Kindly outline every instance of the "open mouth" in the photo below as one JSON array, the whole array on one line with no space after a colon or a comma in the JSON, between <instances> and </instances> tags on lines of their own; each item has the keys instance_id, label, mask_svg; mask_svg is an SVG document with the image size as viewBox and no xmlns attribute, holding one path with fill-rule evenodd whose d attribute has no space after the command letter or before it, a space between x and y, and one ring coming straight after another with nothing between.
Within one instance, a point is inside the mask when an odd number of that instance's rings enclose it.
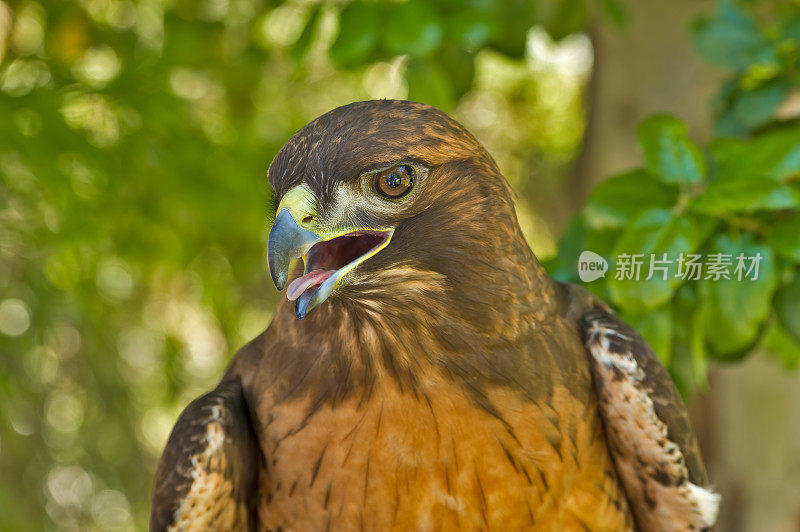
<instances>
[{"instance_id":1,"label":"open mouth","mask_svg":"<svg viewBox=\"0 0 800 532\"><path fill-rule=\"evenodd\" d=\"M287 288L286 294L288 299L292 301L299 299L305 303L304 308L321 288L325 287L326 296L332 291L339 279L358 264L370 257L387 245L392 235L392 231L365 230L357 230L329 240L316 243L309 250L304 257L304 274L291 282Z\"/></svg>"}]
</instances>

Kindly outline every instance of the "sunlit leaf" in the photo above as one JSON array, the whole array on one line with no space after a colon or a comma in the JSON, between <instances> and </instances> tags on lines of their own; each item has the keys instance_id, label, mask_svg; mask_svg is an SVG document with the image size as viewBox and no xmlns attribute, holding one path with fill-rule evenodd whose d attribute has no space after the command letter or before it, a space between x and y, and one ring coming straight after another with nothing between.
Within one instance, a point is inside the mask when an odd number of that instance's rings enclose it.
<instances>
[{"instance_id":1,"label":"sunlit leaf","mask_svg":"<svg viewBox=\"0 0 800 532\"><path fill-rule=\"evenodd\" d=\"M659 181L646 171L642 170L636 170L608 178L594 188L585 207L585 214L588 224L594 228L622 228L632 221L637 215L646 210L657 209L670 209L678 199L678 188Z\"/></svg>"},{"instance_id":2,"label":"sunlit leaf","mask_svg":"<svg viewBox=\"0 0 800 532\"><path fill-rule=\"evenodd\" d=\"M752 212L762 210L779 210L800 207L800 191L796 186L783 184L767 178L745 177L729 178L721 175L689 204L694 211L710 214L721 214L733 212Z\"/></svg>"},{"instance_id":3,"label":"sunlit leaf","mask_svg":"<svg viewBox=\"0 0 800 532\"><path fill-rule=\"evenodd\" d=\"M706 176L706 164L705 159L698 146L693 143L688 137L686 125L673 117L665 115L656 115L645 120L639 125L638 134L639 144L643 154L648 170L663 181L670 183L691 183L700 181Z\"/></svg>"},{"instance_id":4,"label":"sunlit leaf","mask_svg":"<svg viewBox=\"0 0 800 532\"><path fill-rule=\"evenodd\" d=\"M713 142L710 147L713 155L719 166L718 173L725 178L746 177L764 177L781 181L800 175L800 128L790 127L764 133L749 141L728 138L718 139Z\"/></svg>"}]
</instances>

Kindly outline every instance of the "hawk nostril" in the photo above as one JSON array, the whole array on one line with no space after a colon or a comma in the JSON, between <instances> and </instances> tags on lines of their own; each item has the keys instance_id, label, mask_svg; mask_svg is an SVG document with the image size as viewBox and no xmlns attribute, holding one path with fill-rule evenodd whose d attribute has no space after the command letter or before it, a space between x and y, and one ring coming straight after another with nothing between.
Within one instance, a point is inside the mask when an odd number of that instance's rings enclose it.
<instances>
[{"instance_id":1,"label":"hawk nostril","mask_svg":"<svg viewBox=\"0 0 800 532\"><path fill-rule=\"evenodd\" d=\"M312 223L314 219L313 215L308 215L302 219L302 223L304 224L308 224Z\"/></svg>"}]
</instances>

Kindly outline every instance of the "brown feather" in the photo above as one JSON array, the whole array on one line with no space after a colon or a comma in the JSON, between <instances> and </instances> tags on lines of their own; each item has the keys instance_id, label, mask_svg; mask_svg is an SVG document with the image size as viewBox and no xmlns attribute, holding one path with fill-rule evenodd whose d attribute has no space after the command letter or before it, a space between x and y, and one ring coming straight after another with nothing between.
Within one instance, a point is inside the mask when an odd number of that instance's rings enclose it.
<instances>
[{"instance_id":1,"label":"brown feather","mask_svg":"<svg viewBox=\"0 0 800 532\"><path fill-rule=\"evenodd\" d=\"M192 402L182 414L171 434L157 470L150 525L150 531L175 530L252 530L255 526L254 503L256 472L259 457L239 383L232 379L224 379L216 389Z\"/></svg>"},{"instance_id":2,"label":"brown feather","mask_svg":"<svg viewBox=\"0 0 800 532\"><path fill-rule=\"evenodd\" d=\"M674 385L653 351L631 327L607 312L598 310L586 313L584 334L611 451L641 531L700 530L710 528L716 519L719 497L705 487L708 482L696 438L689 424L687 412Z\"/></svg>"}]
</instances>

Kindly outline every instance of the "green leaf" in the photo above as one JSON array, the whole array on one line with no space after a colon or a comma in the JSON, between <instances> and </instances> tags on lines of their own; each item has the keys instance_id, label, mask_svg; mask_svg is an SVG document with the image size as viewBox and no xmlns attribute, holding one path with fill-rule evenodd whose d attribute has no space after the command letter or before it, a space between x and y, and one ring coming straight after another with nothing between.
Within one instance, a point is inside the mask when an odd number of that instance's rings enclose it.
<instances>
[{"instance_id":1,"label":"green leaf","mask_svg":"<svg viewBox=\"0 0 800 532\"><path fill-rule=\"evenodd\" d=\"M612 177L604 181L594 188L584 209L584 213L589 225L595 229L608 228L621 228L626 226L638 215L645 210L656 209L669 209L674 206L679 194L677 187L662 182L656 179L645 170L635 170Z\"/></svg>"},{"instance_id":2,"label":"green leaf","mask_svg":"<svg viewBox=\"0 0 800 532\"><path fill-rule=\"evenodd\" d=\"M778 181L783 181L800 175L800 128L795 127L773 131L759 135L754 139L748 142L727 138L716 140L709 146L714 159L718 165L718 174L730 177L739 177L748 176L765 177Z\"/></svg>"},{"instance_id":3,"label":"green leaf","mask_svg":"<svg viewBox=\"0 0 800 532\"><path fill-rule=\"evenodd\" d=\"M717 11L712 19L701 19L694 24L694 39L695 47L700 55L711 63L725 67L738 69L747 67L753 60L760 48L768 44L753 23L734 3L727 1L718 2Z\"/></svg>"},{"instance_id":4,"label":"green leaf","mask_svg":"<svg viewBox=\"0 0 800 532\"><path fill-rule=\"evenodd\" d=\"M673 332L673 318L671 308L667 305L640 314L636 313L622 313L621 318L641 334L665 366L669 365L671 359Z\"/></svg>"},{"instance_id":5,"label":"green leaf","mask_svg":"<svg viewBox=\"0 0 800 532\"><path fill-rule=\"evenodd\" d=\"M437 64L433 63L411 60L406 71L406 79L409 89L409 100L429 104L444 110L450 109L455 103L453 87L446 74Z\"/></svg>"},{"instance_id":6,"label":"green leaf","mask_svg":"<svg viewBox=\"0 0 800 532\"><path fill-rule=\"evenodd\" d=\"M296 61L300 60L307 52L313 40L313 39L322 9L320 4L313 6L304 28L297 40L292 47L291 54Z\"/></svg>"},{"instance_id":7,"label":"green leaf","mask_svg":"<svg viewBox=\"0 0 800 532\"><path fill-rule=\"evenodd\" d=\"M690 215L676 215L664 210L654 210L645 212L633 221L616 244L613 253L616 261L613 278L608 281L609 290L612 300L621 307L632 312L641 312L661 306L671 298L675 290L683 281L677 276L678 260L681 253L687 254L696 251L712 231L716 223L713 219L702 216ZM638 277L626 278L620 257L625 254L632 256L639 253L641 265ZM667 266L666 274L656 269L650 274L651 255L656 262L661 260L666 252L668 264L659 264L654 262L654 266Z\"/></svg>"},{"instance_id":8,"label":"green leaf","mask_svg":"<svg viewBox=\"0 0 800 532\"><path fill-rule=\"evenodd\" d=\"M638 134L639 142L648 170L665 182L672 183L691 183L701 181L706 173L706 164L704 156L698 146L689 140L685 124L673 117L666 115L656 115L645 120L639 125Z\"/></svg>"},{"instance_id":9,"label":"green leaf","mask_svg":"<svg viewBox=\"0 0 800 532\"><path fill-rule=\"evenodd\" d=\"M749 128L744 124L740 122L729 107L725 107L717 112L714 121L714 133L719 137L727 137L731 136L738 137L744 137L750 133Z\"/></svg>"},{"instance_id":10,"label":"green leaf","mask_svg":"<svg viewBox=\"0 0 800 532\"><path fill-rule=\"evenodd\" d=\"M800 128L780 130L761 135L749 143L748 156L753 167L761 166L763 174L773 179L784 181L789 178L798 177L800 173Z\"/></svg>"},{"instance_id":11,"label":"green leaf","mask_svg":"<svg viewBox=\"0 0 800 532\"><path fill-rule=\"evenodd\" d=\"M751 64L746 71L739 79L738 85L746 91L752 91L764 85L771 80L775 79L781 75L782 71L781 65L775 62L767 61Z\"/></svg>"},{"instance_id":12,"label":"green leaf","mask_svg":"<svg viewBox=\"0 0 800 532\"><path fill-rule=\"evenodd\" d=\"M367 61L376 46L378 37L377 30L380 26L380 10L377 4L367 3L356 1L346 6L339 15L339 32L330 49L330 55L335 62L342 67L347 68L357 66Z\"/></svg>"},{"instance_id":13,"label":"green leaf","mask_svg":"<svg viewBox=\"0 0 800 532\"><path fill-rule=\"evenodd\" d=\"M723 359L732 360L743 356L758 338L765 320L770 313L772 297L777 287L777 278L774 256L770 247L755 243L747 237L733 239L726 235L719 235L714 242L712 253L721 253L730 256L729 279L705 279L700 283L701 299L706 314L705 327L705 334L714 356ZM741 253L745 258L761 256L757 277L753 271L749 277L735 273ZM751 261L745 260L745 266L749 266Z\"/></svg>"},{"instance_id":14,"label":"green leaf","mask_svg":"<svg viewBox=\"0 0 800 532\"><path fill-rule=\"evenodd\" d=\"M722 84L716 94L712 99L711 106L715 116L715 134L719 137L731 136L734 137L745 137L749 132L747 127L740 123L731 110L731 106L741 89L739 77L733 77Z\"/></svg>"},{"instance_id":15,"label":"green leaf","mask_svg":"<svg viewBox=\"0 0 800 532\"><path fill-rule=\"evenodd\" d=\"M741 159L747 146L747 142L741 138L736 136L722 136L713 139L708 146L708 150L711 155L710 159L711 163L717 167L719 172L722 167L726 173L730 173L730 169L726 168Z\"/></svg>"},{"instance_id":16,"label":"green leaf","mask_svg":"<svg viewBox=\"0 0 800 532\"><path fill-rule=\"evenodd\" d=\"M701 193L690 202L690 208L696 212L711 214L723 214L731 212L751 212L763 210L781 210L800 206L800 191L795 187L777 182L767 178L745 177L731 178L721 175Z\"/></svg>"},{"instance_id":17,"label":"green leaf","mask_svg":"<svg viewBox=\"0 0 800 532\"><path fill-rule=\"evenodd\" d=\"M395 54L409 54L413 56L421 56L429 53L438 48L442 42L443 32L441 24L436 14L428 3L418 0L411 0L407 2L395 5L388 14L388 24L382 24L384 45L389 52Z\"/></svg>"},{"instance_id":18,"label":"green leaf","mask_svg":"<svg viewBox=\"0 0 800 532\"><path fill-rule=\"evenodd\" d=\"M693 390L707 385L707 352L704 335L705 313L703 308L699 303L696 288L691 284L685 283L676 292L672 305L674 338L673 343L672 357L668 369L683 397L688 398Z\"/></svg>"},{"instance_id":19,"label":"green leaf","mask_svg":"<svg viewBox=\"0 0 800 532\"><path fill-rule=\"evenodd\" d=\"M778 320L772 319L767 327L760 348L764 351L776 357L787 370L796 370L800 365L800 343L794 338L783 328Z\"/></svg>"},{"instance_id":20,"label":"green leaf","mask_svg":"<svg viewBox=\"0 0 800 532\"><path fill-rule=\"evenodd\" d=\"M775 111L783 100L785 92L784 88L781 84L773 83L755 90L743 92L736 99L732 108L732 112L736 119L749 128L754 129L763 125L771 121Z\"/></svg>"},{"instance_id":21,"label":"green leaf","mask_svg":"<svg viewBox=\"0 0 800 532\"><path fill-rule=\"evenodd\" d=\"M766 239L767 243L771 245L773 249L787 258L797 263L800 263L800 213L796 212L778 220L769 227Z\"/></svg>"},{"instance_id":22,"label":"green leaf","mask_svg":"<svg viewBox=\"0 0 800 532\"><path fill-rule=\"evenodd\" d=\"M796 270L792 281L787 285L781 288L776 295L775 306L779 320L787 332L798 342L800 342L800 270Z\"/></svg>"}]
</instances>

